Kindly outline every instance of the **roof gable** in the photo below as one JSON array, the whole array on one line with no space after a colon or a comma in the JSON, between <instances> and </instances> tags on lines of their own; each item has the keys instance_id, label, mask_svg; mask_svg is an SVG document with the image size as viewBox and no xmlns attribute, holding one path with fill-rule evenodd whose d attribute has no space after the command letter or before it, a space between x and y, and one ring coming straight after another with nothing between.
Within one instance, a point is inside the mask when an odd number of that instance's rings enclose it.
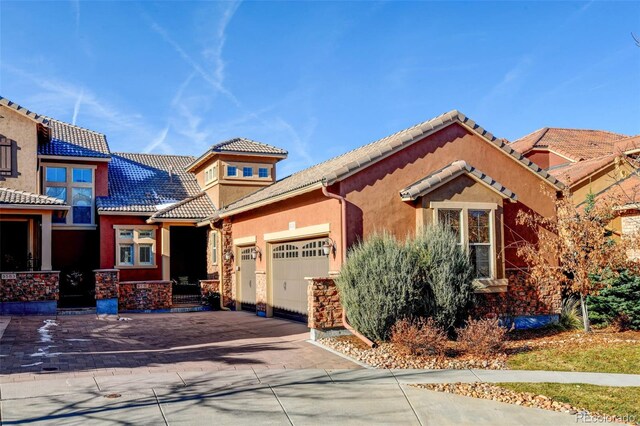
<instances>
[{"instance_id":1,"label":"roof gable","mask_svg":"<svg viewBox=\"0 0 640 426\"><path fill-rule=\"evenodd\" d=\"M516 194L492 178L462 160L458 160L430 174L401 190L400 195L404 201L412 201L434 190L460 176L464 174L468 175L474 180L484 185L504 198L508 199L513 202L517 201Z\"/></svg>"},{"instance_id":2,"label":"roof gable","mask_svg":"<svg viewBox=\"0 0 640 426\"><path fill-rule=\"evenodd\" d=\"M64 201L57 198L51 197L44 195L36 194L26 191L16 190L4 187L0 187L0 206L10 204L18 205L43 206L53 206L68 207Z\"/></svg>"},{"instance_id":3,"label":"roof gable","mask_svg":"<svg viewBox=\"0 0 640 426\"><path fill-rule=\"evenodd\" d=\"M28 109L1 96L0 97L0 104L9 108L33 120L38 123L45 124L47 123L47 118L32 111Z\"/></svg>"}]
</instances>

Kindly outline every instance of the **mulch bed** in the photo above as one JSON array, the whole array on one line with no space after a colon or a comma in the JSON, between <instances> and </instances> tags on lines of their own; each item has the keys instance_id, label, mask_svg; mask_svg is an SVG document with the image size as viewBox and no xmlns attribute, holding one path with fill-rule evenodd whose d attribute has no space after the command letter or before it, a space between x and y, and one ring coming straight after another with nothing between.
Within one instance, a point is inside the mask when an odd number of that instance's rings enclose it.
<instances>
[{"instance_id":1,"label":"mulch bed","mask_svg":"<svg viewBox=\"0 0 640 426\"><path fill-rule=\"evenodd\" d=\"M603 346L612 346L620 344L636 343L640 345L640 331L617 332L605 329L596 330L592 333L586 333L575 331L560 332L549 329L542 330L518 331L510 332L502 353L486 357L481 357L463 353L457 349L457 342L449 342L449 349L446 356L405 356L397 352L391 343L381 343L378 347L371 349L354 336L343 336L334 338L320 339L320 343L371 366L377 368L402 369L464 369L468 368L487 369L507 369L506 363L509 356L515 354L545 348L573 348L583 345L590 346L596 344Z\"/></svg>"}]
</instances>

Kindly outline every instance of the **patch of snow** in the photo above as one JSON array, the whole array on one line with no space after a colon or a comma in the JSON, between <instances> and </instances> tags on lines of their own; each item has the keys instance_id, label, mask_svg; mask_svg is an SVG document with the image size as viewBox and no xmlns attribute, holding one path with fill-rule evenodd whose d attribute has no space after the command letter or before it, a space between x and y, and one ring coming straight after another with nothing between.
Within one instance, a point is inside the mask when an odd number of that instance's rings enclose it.
<instances>
[{"instance_id":1,"label":"patch of snow","mask_svg":"<svg viewBox=\"0 0 640 426\"><path fill-rule=\"evenodd\" d=\"M57 322L54 320L46 319L48 320L44 320L44 325L38 329L38 331L40 335L40 340L43 344L44 343L52 342L52 337L51 333L48 329L54 326L58 326Z\"/></svg>"},{"instance_id":2,"label":"patch of snow","mask_svg":"<svg viewBox=\"0 0 640 426\"><path fill-rule=\"evenodd\" d=\"M72 338L70 339L65 339L65 341L74 342L88 342L91 340L89 339Z\"/></svg>"},{"instance_id":3,"label":"patch of snow","mask_svg":"<svg viewBox=\"0 0 640 426\"><path fill-rule=\"evenodd\" d=\"M118 320L121 321L131 321L131 318L125 317L119 317Z\"/></svg>"},{"instance_id":4,"label":"patch of snow","mask_svg":"<svg viewBox=\"0 0 640 426\"><path fill-rule=\"evenodd\" d=\"M167 208L177 203L179 201L175 200L170 201L162 204L155 205L158 210L163 210L161 209Z\"/></svg>"},{"instance_id":5,"label":"patch of snow","mask_svg":"<svg viewBox=\"0 0 640 426\"><path fill-rule=\"evenodd\" d=\"M35 366L43 364L43 362L34 362L36 363L21 365L21 367L28 367Z\"/></svg>"}]
</instances>

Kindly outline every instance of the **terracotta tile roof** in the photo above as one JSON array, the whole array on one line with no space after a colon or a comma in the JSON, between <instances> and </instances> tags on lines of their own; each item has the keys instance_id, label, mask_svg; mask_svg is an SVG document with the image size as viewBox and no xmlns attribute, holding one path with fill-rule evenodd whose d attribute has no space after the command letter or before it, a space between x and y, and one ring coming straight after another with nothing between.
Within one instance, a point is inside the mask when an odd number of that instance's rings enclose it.
<instances>
[{"instance_id":1,"label":"terracotta tile roof","mask_svg":"<svg viewBox=\"0 0 640 426\"><path fill-rule=\"evenodd\" d=\"M615 199L617 203L623 206L627 206L637 208L640 203L640 177L636 172L628 177L612 185L596 194L596 200L606 197L611 197ZM582 206L584 202L579 205Z\"/></svg>"},{"instance_id":2,"label":"terracotta tile roof","mask_svg":"<svg viewBox=\"0 0 640 426\"><path fill-rule=\"evenodd\" d=\"M614 153L626 153L632 151L640 150L640 135L638 135L622 139L616 142L614 146Z\"/></svg>"},{"instance_id":3,"label":"terracotta tile roof","mask_svg":"<svg viewBox=\"0 0 640 426\"><path fill-rule=\"evenodd\" d=\"M29 110L28 109L1 96L0 97L0 104L12 109L40 123L46 123L46 117L45 117L34 112Z\"/></svg>"},{"instance_id":4,"label":"terracotta tile roof","mask_svg":"<svg viewBox=\"0 0 640 426\"><path fill-rule=\"evenodd\" d=\"M463 174L469 174L475 178L489 186L504 197L517 202L517 196L512 191L466 162L462 160L458 160L445 167L430 174L418 181L401 190L400 194L403 200L407 201L416 199Z\"/></svg>"},{"instance_id":5,"label":"terracotta tile roof","mask_svg":"<svg viewBox=\"0 0 640 426\"><path fill-rule=\"evenodd\" d=\"M247 154L266 155L281 157L286 157L288 153L286 150L270 145L245 138L237 137L214 145L208 150L189 165L187 168L189 170L205 161L213 155L221 153L247 155Z\"/></svg>"},{"instance_id":6,"label":"terracotta tile roof","mask_svg":"<svg viewBox=\"0 0 640 426\"><path fill-rule=\"evenodd\" d=\"M561 128L544 128L538 130L515 141L510 144L513 149L523 154L534 148L547 149L554 151L575 161L603 156L612 153L616 142L629 136L611 132L599 130L565 129Z\"/></svg>"},{"instance_id":7,"label":"terracotta tile roof","mask_svg":"<svg viewBox=\"0 0 640 426\"><path fill-rule=\"evenodd\" d=\"M0 205L5 204L11 204L53 206L66 206L65 202L57 198L46 196L25 191L21 191L3 187L0 187Z\"/></svg>"},{"instance_id":8,"label":"terracotta tile roof","mask_svg":"<svg viewBox=\"0 0 640 426\"><path fill-rule=\"evenodd\" d=\"M156 212L150 217L150 221L166 219L195 219L199 220L210 217L216 214L216 209L209 197L204 192L194 196L190 197Z\"/></svg>"},{"instance_id":9,"label":"terracotta tile roof","mask_svg":"<svg viewBox=\"0 0 640 426\"><path fill-rule=\"evenodd\" d=\"M109 197L97 197L97 203L98 211L138 212L143 213L154 213L181 201L202 194L194 175L186 171L185 167L193 161L194 157L188 156L149 154L114 153L110 162L108 175L109 183Z\"/></svg>"},{"instance_id":10,"label":"terracotta tile roof","mask_svg":"<svg viewBox=\"0 0 640 426\"><path fill-rule=\"evenodd\" d=\"M110 151L105 135L97 132L50 118L47 118L47 124L51 130L51 140L47 143L40 144L38 148L38 154L43 155L83 157L110 158Z\"/></svg>"},{"instance_id":11,"label":"terracotta tile roof","mask_svg":"<svg viewBox=\"0 0 640 426\"><path fill-rule=\"evenodd\" d=\"M538 166L515 151L510 146L505 140L497 138L457 110L453 110L437 117L355 149L344 154L293 174L273 184L251 194L228 206L220 215L227 216L258 203L265 203L277 197L284 197L299 190L321 183L329 185L342 179L368 166L377 162L434 132L455 122L463 124L518 161L526 167L556 187L562 187L561 183Z\"/></svg>"},{"instance_id":12,"label":"terracotta tile roof","mask_svg":"<svg viewBox=\"0 0 640 426\"><path fill-rule=\"evenodd\" d=\"M615 160L617 156L614 154L604 156L572 163L566 163L562 165L548 169L549 174L550 174L562 182L566 185L571 185L576 183L594 173L610 165L614 165Z\"/></svg>"}]
</instances>

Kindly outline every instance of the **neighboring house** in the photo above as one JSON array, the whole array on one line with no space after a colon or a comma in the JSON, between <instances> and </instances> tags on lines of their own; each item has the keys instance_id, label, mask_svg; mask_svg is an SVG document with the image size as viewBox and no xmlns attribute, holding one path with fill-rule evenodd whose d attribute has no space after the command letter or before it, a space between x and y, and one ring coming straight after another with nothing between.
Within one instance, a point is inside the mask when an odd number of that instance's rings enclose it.
<instances>
[{"instance_id":1,"label":"neighboring house","mask_svg":"<svg viewBox=\"0 0 640 426\"><path fill-rule=\"evenodd\" d=\"M546 216L554 214L554 202L539 191L542 184L552 192L561 191L562 184L541 168L513 150L506 141L497 138L457 111L453 111L294 174L232 203L201 224L217 227L223 234L223 294L230 306L257 311L261 315L300 318L307 313L307 277L332 276L337 275L350 246L376 232L388 231L401 239L414 234L432 222L440 222L452 227L459 236L461 245L471 252L479 292L483 293L483 310L516 316L556 315L559 307L559 296L551 289L528 289L519 271L525 266L516 255L516 244L523 238L536 238L516 222L517 213L524 209Z\"/></svg>"},{"instance_id":2,"label":"neighboring house","mask_svg":"<svg viewBox=\"0 0 640 426\"><path fill-rule=\"evenodd\" d=\"M640 152L640 136L628 136L604 131L571 129L543 128L513 142L510 146L538 164L546 166L548 172L571 189L577 207L583 206L588 194L594 194L598 200L607 197L614 199L620 206L620 215L610 223L612 231L619 235L640 229L640 182L637 157Z\"/></svg>"}]
</instances>

